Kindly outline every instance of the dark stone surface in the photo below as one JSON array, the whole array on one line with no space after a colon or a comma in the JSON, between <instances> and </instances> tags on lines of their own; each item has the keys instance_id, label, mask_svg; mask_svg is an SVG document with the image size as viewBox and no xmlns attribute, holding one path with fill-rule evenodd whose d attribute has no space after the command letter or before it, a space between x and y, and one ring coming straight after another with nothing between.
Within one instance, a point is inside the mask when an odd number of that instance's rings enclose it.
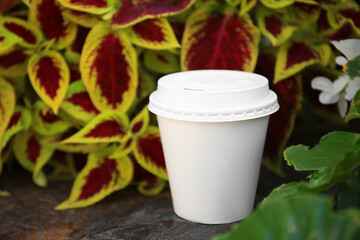
<instances>
[{"instance_id":1,"label":"dark stone surface","mask_svg":"<svg viewBox=\"0 0 360 240\"><path fill-rule=\"evenodd\" d=\"M154 197L146 197L141 195L132 187L114 193L95 205L85 208L62 211L55 211L54 207L67 198L73 182L50 182L46 188L37 187L32 181L29 173L20 169L10 174L6 172L1 177L1 187L11 192L11 197L0 198L0 239L88 239L129 239L133 240L142 239L159 239L163 240L178 239L195 240L210 239L214 236L228 232L233 224L219 225L208 225L192 223L177 217L173 212L170 194L168 190Z\"/></svg>"}]
</instances>

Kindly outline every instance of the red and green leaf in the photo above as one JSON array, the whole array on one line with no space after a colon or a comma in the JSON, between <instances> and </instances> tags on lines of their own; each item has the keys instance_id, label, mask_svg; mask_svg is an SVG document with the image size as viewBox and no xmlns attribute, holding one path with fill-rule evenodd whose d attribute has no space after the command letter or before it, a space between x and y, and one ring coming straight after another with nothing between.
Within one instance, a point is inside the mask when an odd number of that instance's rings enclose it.
<instances>
[{"instance_id":1,"label":"red and green leaf","mask_svg":"<svg viewBox=\"0 0 360 240\"><path fill-rule=\"evenodd\" d=\"M77 132L77 129L70 129L70 130L59 136L48 137L44 138L41 139L41 144L51 147L57 150L68 152L77 153L83 153L83 154L95 151L97 151L107 146L107 143L90 144L68 143L64 144L62 141L68 138Z\"/></svg>"},{"instance_id":2,"label":"red and green leaf","mask_svg":"<svg viewBox=\"0 0 360 240\"><path fill-rule=\"evenodd\" d=\"M167 74L180 71L180 66L179 62L178 57L168 51L156 51L146 50L143 57L144 65L150 70L156 73L165 74ZM140 78L142 77L141 75Z\"/></svg>"},{"instance_id":3,"label":"red and green leaf","mask_svg":"<svg viewBox=\"0 0 360 240\"><path fill-rule=\"evenodd\" d=\"M58 0L64 7L72 9L79 11L91 13L100 15L106 13L112 9L114 7L110 4L114 1L110 0Z\"/></svg>"},{"instance_id":4,"label":"red and green leaf","mask_svg":"<svg viewBox=\"0 0 360 240\"><path fill-rule=\"evenodd\" d=\"M71 45L67 47L65 54L66 59L70 62L73 63L79 64L81 56L82 49L84 45L85 41L86 38L89 32L89 29L81 27L78 27L78 29L77 34L75 39Z\"/></svg>"},{"instance_id":5,"label":"red and green leaf","mask_svg":"<svg viewBox=\"0 0 360 240\"><path fill-rule=\"evenodd\" d=\"M98 143L121 142L125 142L129 138L130 134L127 130L129 125L128 117L124 114L117 111L109 111L101 113L94 118L84 127L76 133L70 137L64 140L63 143Z\"/></svg>"},{"instance_id":6,"label":"red and green leaf","mask_svg":"<svg viewBox=\"0 0 360 240\"><path fill-rule=\"evenodd\" d=\"M134 176L133 181L137 186L137 190L142 194L146 196L153 196L158 194L167 186L166 181L162 179L155 176L144 169L133 159L133 156L131 156L133 161L134 167Z\"/></svg>"},{"instance_id":7,"label":"red and green leaf","mask_svg":"<svg viewBox=\"0 0 360 240\"><path fill-rule=\"evenodd\" d=\"M285 22L283 20L282 16L277 13L266 8L260 8L257 13L257 20L259 28L262 34L269 38L273 45L277 46L283 43L288 40L291 36L296 27L289 25Z\"/></svg>"},{"instance_id":8,"label":"red and green leaf","mask_svg":"<svg viewBox=\"0 0 360 240\"><path fill-rule=\"evenodd\" d=\"M16 106L15 109L7 126L4 133L1 144L0 149L3 149L11 138L13 136L17 133L23 130L27 130L30 126L32 122L31 114L30 111L25 108L21 106Z\"/></svg>"},{"instance_id":9,"label":"red and green leaf","mask_svg":"<svg viewBox=\"0 0 360 240\"><path fill-rule=\"evenodd\" d=\"M77 26L66 19L64 17L62 14L63 9L60 5L58 1L52 0L32 0L30 6L29 21L35 24L43 33L47 40L52 41L58 49L62 49L66 47L72 43L76 36Z\"/></svg>"},{"instance_id":10,"label":"red and green leaf","mask_svg":"<svg viewBox=\"0 0 360 240\"><path fill-rule=\"evenodd\" d=\"M228 69L248 71L253 71L257 60L258 52L258 46L260 38L260 34L257 28L253 25L249 15L239 16L235 9L225 3L212 2L209 4L205 4L202 8L191 14L187 21L182 43L181 62L181 66L182 70L208 69Z\"/></svg>"},{"instance_id":11,"label":"red and green leaf","mask_svg":"<svg viewBox=\"0 0 360 240\"><path fill-rule=\"evenodd\" d=\"M42 40L42 34L38 28L30 23L27 22L21 19L12 17L1 17L0 20L0 29L2 30L4 29L11 34L15 35L22 40L16 42L18 44L26 48L34 48L38 46Z\"/></svg>"},{"instance_id":12,"label":"red and green leaf","mask_svg":"<svg viewBox=\"0 0 360 240\"><path fill-rule=\"evenodd\" d=\"M158 128L153 126L149 126L145 132L137 139L135 141L133 147L133 151L136 159L139 164L145 169L159 178L167 180L168 179L163 151L161 143L160 134Z\"/></svg>"},{"instance_id":13,"label":"red and green leaf","mask_svg":"<svg viewBox=\"0 0 360 240\"><path fill-rule=\"evenodd\" d=\"M166 18L158 18L156 19L152 19L146 20L136 24L131 27L125 29L125 30L130 41L134 44L145 48L162 50L160 49L167 49L180 47L175 35L170 24Z\"/></svg>"},{"instance_id":14,"label":"red and green leaf","mask_svg":"<svg viewBox=\"0 0 360 240\"><path fill-rule=\"evenodd\" d=\"M112 20L112 28L123 28L134 24L144 20L168 16L177 14L185 10L191 6L196 0L175 0L171 1L163 0L154 1L150 0L140 0L136 1L128 0L119 0L121 5L117 12L113 15Z\"/></svg>"},{"instance_id":15,"label":"red and green leaf","mask_svg":"<svg viewBox=\"0 0 360 240\"><path fill-rule=\"evenodd\" d=\"M0 123L1 121L0 128L0 146L2 146L3 136L4 132L6 131L7 127L9 124L14 111L16 99L15 93L13 88L11 84L6 81L5 79L0 77ZM2 168L1 151L1 147L0 149L0 174L1 172Z\"/></svg>"},{"instance_id":16,"label":"red and green leaf","mask_svg":"<svg viewBox=\"0 0 360 240\"><path fill-rule=\"evenodd\" d=\"M28 72L31 83L34 89L42 100L49 106L51 107L55 114L57 114L59 107L63 100L65 96L68 86L70 79L70 71L68 66L62 55L55 51L45 51L47 52L36 53L30 58L28 66Z\"/></svg>"},{"instance_id":17,"label":"red and green leaf","mask_svg":"<svg viewBox=\"0 0 360 240\"><path fill-rule=\"evenodd\" d=\"M280 81L297 73L306 67L311 65L315 63L319 63L323 65L327 65L330 59L331 51L330 47L326 44L314 45L308 45L302 42L288 42L280 46L277 56L275 69L275 73L274 84Z\"/></svg>"},{"instance_id":18,"label":"red and green leaf","mask_svg":"<svg viewBox=\"0 0 360 240\"><path fill-rule=\"evenodd\" d=\"M283 19L289 24L299 25L301 26L308 25L318 20L320 12L320 6L315 2L304 3L300 2L297 2L287 7L279 10L283 13Z\"/></svg>"},{"instance_id":19,"label":"red and green leaf","mask_svg":"<svg viewBox=\"0 0 360 240\"><path fill-rule=\"evenodd\" d=\"M11 77L20 77L25 76L27 72L28 56L25 50L20 49L13 47L9 49L0 53L0 76Z\"/></svg>"},{"instance_id":20,"label":"red and green leaf","mask_svg":"<svg viewBox=\"0 0 360 240\"><path fill-rule=\"evenodd\" d=\"M150 117L149 114L149 112L147 106L145 106L140 113L135 116L132 120L130 124L130 130L132 134L132 136L136 138L137 137L141 136L144 133L148 126Z\"/></svg>"},{"instance_id":21,"label":"red and green leaf","mask_svg":"<svg viewBox=\"0 0 360 240\"><path fill-rule=\"evenodd\" d=\"M33 173L33 181L39 186L43 187L47 185L47 180L42 170L43 166L48 162L50 158L53 153L54 149L40 144L38 137L35 133L29 130L30 131L25 131L20 133L16 135L14 140L13 149L15 156L19 162L24 168Z\"/></svg>"},{"instance_id":22,"label":"red and green leaf","mask_svg":"<svg viewBox=\"0 0 360 240\"><path fill-rule=\"evenodd\" d=\"M19 42L23 41L22 40L20 37L8 31L3 27L0 24L0 54L14 46Z\"/></svg>"},{"instance_id":23,"label":"red and green leaf","mask_svg":"<svg viewBox=\"0 0 360 240\"><path fill-rule=\"evenodd\" d=\"M270 87L277 95L280 108L276 113L271 116L269 123L268 131L264 151L264 157L263 164L269 169L279 174L282 174L281 166L283 162L282 153L293 130L295 120L300 110L302 101L302 90L300 76L293 76L285 79L279 83L273 84L274 72L274 59L268 55L264 55L260 55L258 63L255 72L263 75L269 79L270 83Z\"/></svg>"},{"instance_id":24,"label":"red and green leaf","mask_svg":"<svg viewBox=\"0 0 360 240\"><path fill-rule=\"evenodd\" d=\"M72 180L76 177L77 173L74 162L73 154L61 151L55 151L50 160L48 164L52 167L52 171L48 176L47 174L47 179L50 181L57 181Z\"/></svg>"},{"instance_id":25,"label":"red and green leaf","mask_svg":"<svg viewBox=\"0 0 360 240\"><path fill-rule=\"evenodd\" d=\"M65 121L61 117L56 115L41 101L36 101L33 107L32 114L33 120L32 129L39 134L45 136L53 136L55 135L60 134L66 131L71 127L70 123Z\"/></svg>"},{"instance_id":26,"label":"red and green leaf","mask_svg":"<svg viewBox=\"0 0 360 240\"><path fill-rule=\"evenodd\" d=\"M360 32L360 7L355 5L353 8L345 9L339 11L340 15L341 15L351 24L355 31L359 36Z\"/></svg>"},{"instance_id":27,"label":"red and green leaf","mask_svg":"<svg viewBox=\"0 0 360 240\"><path fill-rule=\"evenodd\" d=\"M91 153L88 156L88 160L86 165L77 176L71 191L70 197L55 208L57 210L63 210L73 208L85 207L95 203L106 197L108 195L115 191L119 190L126 187L130 183L133 176L134 168L130 158L126 156L119 158L110 158L109 156L115 148L113 146L97 152Z\"/></svg>"},{"instance_id":28,"label":"red and green leaf","mask_svg":"<svg viewBox=\"0 0 360 240\"><path fill-rule=\"evenodd\" d=\"M82 27L89 28L91 28L96 25L101 21L101 18L99 16L83 12L73 10L69 9L67 9L63 11L63 16L72 22Z\"/></svg>"},{"instance_id":29,"label":"red and green leaf","mask_svg":"<svg viewBox=\"0 0 360 240\"><path fill-rule=\"evenodd\" d=\"M78 80L70 84L64 100L61 105L61 109L63 109L69 115L85 125L87 123L100 113L93 104L88 94L82 81Z\"/></svg>"},{"instance_id":30,"label":"red and green leaf","mask_svg":"<svg viewBox=\"0 0 360 240\"><path fill-rule=\"evenodd\" d=\"M115 110L125 112L131 106L136 94L136 90L138 82L137 63L137 56L135 51L127 37L123 31L113 32L109 26L104 23L100 23L93 28L86 39L81 57L80 68L82 79L93 103L99 111Z\"/></svg>"}]
</instances>

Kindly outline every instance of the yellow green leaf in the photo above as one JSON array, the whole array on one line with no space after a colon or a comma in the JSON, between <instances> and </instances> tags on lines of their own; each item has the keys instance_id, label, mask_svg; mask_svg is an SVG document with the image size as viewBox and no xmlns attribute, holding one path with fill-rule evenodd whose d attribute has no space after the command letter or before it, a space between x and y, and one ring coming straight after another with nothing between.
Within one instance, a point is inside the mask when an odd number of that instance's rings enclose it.
<instances>
[{"instance_id":1,"label":"yellow green leaf","mask_svg":"<svg viewBox=\"0 0 360 240\"><path fill-rule=\"evenodd\" d=\"M62 143L98 143L121 142L125 142L129 138L130 134L127 130L129 125L128 117L124 114L117 111L109 111L101 113L94 118L84 127L76 133L70 137L62 141Z\"/></svg>"},{"instance_id":2,"label":"yellow green leaf","mask_svg":"<svg viewBox=\"0 0 360 240\"><path fill-rule=\"evenodd\" d=\"M28 65L28 72L31 83L34 89L42 100L49 106L51 107L55 114L57 114L59 108L65 96L68 86L70 79L70 71L68 66L61 54L55 51L44 51L46 52L36 53L30 58Z\"/></svg>"},{"instance_id":3,"label":"yellow green leaf","mask_svg":"<svg viewBox=\"0 0 360 240\"><path fill-rule=\"evenodd\" d=\"M246 14L247 13L256 5L257 1L258 0L239 0L241 1L240 8L240 13L239 13L241 16Z\"/></svg>"},{"instance_id":4,"label":"yellow green leaf","mask_svg":"<svg viewBox=\"0 0 360 240\"><path fill-rule=\"evenodd\" d=\"M130 27L125 29L130 41L134 44L145 48L161 50L162 49L166 49L180 47L180 46L172 29L169 22L166 18L154 18L156 19L151 19L140 22Z\"/></svg>"},{"instance_id":5,"label":"yellow green leaf","mask_svg":"<svg viewBox=\"0 0 360 240\"><path fill-rule=\"evenodd\" d=\"M0 74L1 76L10 77L21 77L25 76L27 72L28 56L25 50L14 47L12 47L0 53Z\"/></svg>"},{"instance_id":6,"label":"yellow green leaf","mask_svg":"<svg viewBox=\"0 0 360 240\"><path fill-rule=\"evenodd\" d=\"M88 160L86 165L77 176L74 182L69 198L55 208L57 210L63 210L73 208L85 207L94 204L113 192L125 188L130 183L133 176L134 168L130 158L126 156L119 158L110 158L109 156L114 150L116 146L111 146L107 148L97 152L90 153L88 156Z\"/></svg>"},{"instance_id":7,"label":"yellow green leaf","mask_svg":"<svg viewBox=\"0 0 360 240\"><path fill-rule=\"evenodd\" d=\"M21 106L16 106L14 111L4 133L0 149L3 149L6 145L12 136L13 136L17 133L23 130L27 130L30 126L32 122L31 114L30 111L25 108Z\"/></svg>"},{"instance_id":8,"label":"yellow green leaf","mask_svg":"<svg viewBox=\"0 0 360 240\"><path fill-rule=\"evenodd\" d=\"M79 25L83 27L90 28L94 26L100 22L102 20L96 15L95 15L83 12L71 10L72 9L66 9L65 11L64 9L63 15L72 22Z\"/></svg>"},{"instance_id":9,"label":"yellow green leaf","mask_svg":"<svg viewBox=\"0 0 360 240\"><path fill-rule=\"evenodd\" d=\"M1 121L0 128L0 146L2 146L3 136L4 133L10 121L14 111L16 99L15 93L11 84L8 83L5 79L0 77L0 123ZM1 174L2 167L1 154L1 150L0 152L0 172Z\"/></svg>"},{"instance_id":10,"label":"yellow green leaf","mask_svg":"<svg viewBox=\"0 0 360 240\"><path fill-rule=\"evenodd\" d=\"M158 128L154 126L149 126L145 132L139 137L135 141L133 145L133 151L136 159L139 164L145 169L156 176L166 180L168 179L163 151L160 138L160 134Z\"/></svg>"},{"instance_id":11,"label":"yellow green leaf","mask_svg":"<svg viewBox=\"0 0 360 240\"><path fill-rule=\"evenodd\" d=\"M87 36L81 57L80 64L80 68L82 79L89 95L96 108L101 111L114 110L123 112L127 111L132 104L134 100L138 83L137 60L136 52L127 37L123 31L113 32L110 27L105 23L100 23L93 28Z\"/></svg>"},{"instance_id":12,"label":"yellow green leaf","mask_svg":"<svg viewBox=\"0 0 360 240\"><path fill-rule=\"evenodd\" d=\"M146 50L144 53L144 63L146 67L147 68L152 71L156 73L165 74L167 74L180 71L180 66L178 56L177 56L173 54L168 51L158 51ZM140 78L142 77L141 75Z\"/></svg>"},{"instance_id":13,"label":"yellow green leaf","mask_svg":"<svg viewBox=\"0 0 360 240\"><path fill-rule=\"evenodd\" d=\"M101 15L106 13L113 9L112 2L113 4L113 0L91 0L93 1L85 0L58 0L64 7L84 12L92 13L94 14Z\"/></svg>"},{"instance_id":14,"label":"yellow green leaf","mask_svg":"<svg viewBox=\"0 0 360 240\"><path fill-rule=\"evenodd\" d=\"M331 53L331 50L328 44L311 45L301 42L288 42L282 45L281 45L278 51L277 56L275 68L275 73L274 84L284 79L297 73L306 67L315 63L319 63L326 66L329 62Z\"/></svg>"},{"instance_id":15,"label":"yellow green leaf","mask_svg":"<svg viewBox=\"0 0 360 240\"><path fill-rule=\"evenodd\" d=\"M145 106L140 113L135 116L132 120L130 124L130 130L134 138L142 135L147 128L149 123L149 117L150 119L149 112L147 106Z\"/></svg>"},{"instance_id":16,"label":"yellow green leaf","mask_svg":"<svg viewBox=\"0 0 360 240\"><path fill-rule=\"evenodd\" d=\"M37 135L33 131L29 130L20 133L16 135L14 140L13 149L15 156L19 162L24 168L33 173L33 181L39 186L43 187L47 185L47 180L42 170L43 166L47 163L54 151L54 149L41 144L40 143Z\"/></svg>"},{"instance_id":17,"label":"yellow green leaf","mask_svg":"<svg viewBox=\"0 0 360 240\"><path fill-rule=\"evenodd\" d=\"M33 120L32 129L39 134L45 136L51 136L59 134L64 132L70 128L71 124L70 123L65 121L61 117L54 114L43 102L39 100L39 101L35 102L34 106L33 107L32 114Z\"/></svg>"}]
</instances>

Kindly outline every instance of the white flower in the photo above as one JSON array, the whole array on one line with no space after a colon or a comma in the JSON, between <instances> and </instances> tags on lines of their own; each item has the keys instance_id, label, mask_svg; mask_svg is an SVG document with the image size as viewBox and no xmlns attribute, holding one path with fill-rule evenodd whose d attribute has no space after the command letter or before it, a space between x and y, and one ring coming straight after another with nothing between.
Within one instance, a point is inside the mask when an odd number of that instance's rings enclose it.
<instances>
[{"instance_id":1,"label":"white flower","mask_svg":"<svg viewBox=\"0 0 360 240\"><path fill-rule=\"evenodd\" d=\"M354 80L350 80L349 76L345 74L341 76L333 82L329 79L325 77L320 76L313 79L311 83L312 88L322 91L319 96L319 101L323 104L332 104L337 103L338 109L341 116L345 118L346 114L348 105L347 101L351 101L354 97L356 93L360 88L360 77L355 77ZM336 57L336 64L343 66L343 70L346 69L346 65L348 61L353 59L358 56L360 56L360 39L347 39L349 40L336 41L332 41L332 44L341 52L345 55L345 57L341 56Z\"/></svg>"}]
</instances>

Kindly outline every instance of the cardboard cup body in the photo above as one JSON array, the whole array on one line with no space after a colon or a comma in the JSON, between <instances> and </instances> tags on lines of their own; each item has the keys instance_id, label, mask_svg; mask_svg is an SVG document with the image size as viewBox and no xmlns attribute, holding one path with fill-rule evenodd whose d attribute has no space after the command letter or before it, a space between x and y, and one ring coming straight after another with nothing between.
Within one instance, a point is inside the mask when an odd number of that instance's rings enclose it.
<instances>
[{"instance_id":1,"label":"cardboard cup body","mask_svg":"<svg viewBox=\"0 0 360 240\"><path fill-rule=\"evenodd\" d=\"M251 120L228 122L215 122L206 123L177 120L162 117L158 117L160 131L169 179L174 208L177 215L185 219L196 222L208 224L220 224L238 221L246 217L252 212L253 208L264 144L269 116Z\"/></svg>"},{"instance_id":2,"label":"cardboard cup body","mask_svg":"<svg viewBox=\"0 0 360 240\"><path fill-rule=\"evenodd\" d=\"M264 77L256 74L237 71L223 70L201 70L176 73L165 76L159 80L157 89L150 97L149 110L157 115L158 121L175 213L185 219L196 222L208 224L222 224L238 221L246 217L252 212L269 118L269 115L277 111L279 107L276 94L269 89L268 80Z\"/></svg>"}]
</instances>

